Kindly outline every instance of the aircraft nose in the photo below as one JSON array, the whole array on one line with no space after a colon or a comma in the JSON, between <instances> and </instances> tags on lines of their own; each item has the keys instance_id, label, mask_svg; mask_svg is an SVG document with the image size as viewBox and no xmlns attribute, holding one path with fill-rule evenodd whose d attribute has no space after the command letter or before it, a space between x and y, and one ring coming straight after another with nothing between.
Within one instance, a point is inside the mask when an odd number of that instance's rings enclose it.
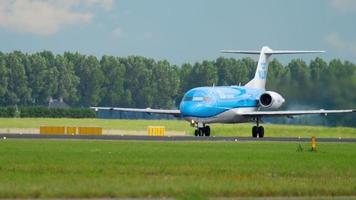
<instances>
[{"instance_id":1,"label":"aircraft nose","mask_svg":"<svg viewBox=\"0 0 356 200\"><path fill-rule=\"evenodd\" d=\"M183 102L182 104L181 102L180 109L180 110L183 116L192 116L192 113L193 115L196 109L196 105L193 104L195 103L191 103Z\"/></svg>"},{"instance_id":2,"label":"aircraft nose","mask_svg":"<svg viewBox=\"0 0 356 200\"><path fill-rule=\"evenodd\" d=\"M188 103L186 102L181 104L180 109L181 112L183 117L185 116L202 117L209 117L215 114L216 110L213 106L205 104L199 103L190 102Z\"/></svg>"}]
</instances>

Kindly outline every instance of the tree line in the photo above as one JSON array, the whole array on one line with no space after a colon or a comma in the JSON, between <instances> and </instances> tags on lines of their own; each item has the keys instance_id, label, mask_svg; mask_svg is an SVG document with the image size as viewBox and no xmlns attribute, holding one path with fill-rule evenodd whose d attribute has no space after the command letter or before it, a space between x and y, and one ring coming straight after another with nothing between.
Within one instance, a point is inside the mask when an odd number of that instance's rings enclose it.
<instances>
[{"instance_id":1,"label":"tree line","mask_svg":"<svg viewBox=\"0 0 356 200\"><path fill-rule=\"evenodd\" d=\"M66 52L60 55L56 55L49 51L30 54L26 54L19 51L8 53L0 53L0 106L47 106L49 98L59 99L63 98L66 103L73 107L106 106L152 108L176 108L185 92L191 88L200 86L245 85L254 75L257 62L250 58L235 59L221 57L213 61L206 60L192 64L188 63L179 66L170 64L166 59L158 61L140 56L118 57L105 55L99 59L94 56L89 56L78 53ZM275 59L270 62L269 67L267 85L268 90L274 90L281 94L287 101L285 108L296 107L337 109L344 108L356 108L356 65L348 61L343 61L336 59L327 62L320 58L316 58L307 63L300 59L294 59L285 65ZM332 119L337 120L337 124L355 125L356 121L349 117L342 120L336 118Z\"/></svg>"}]
</instances>

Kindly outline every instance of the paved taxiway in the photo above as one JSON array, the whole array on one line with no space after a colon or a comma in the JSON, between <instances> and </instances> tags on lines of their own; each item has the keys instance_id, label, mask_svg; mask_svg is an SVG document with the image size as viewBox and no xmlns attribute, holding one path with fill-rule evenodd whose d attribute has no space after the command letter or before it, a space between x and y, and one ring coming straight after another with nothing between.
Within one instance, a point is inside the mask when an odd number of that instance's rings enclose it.
<instances>
[{"instance_id":1,"label":"paved taxiway","mask_svg":"<svg viewBox=\"0 0 356 200\"><path fill-rule=\"evenodd\" d=\"M135 140L158 141L242 141L240 142L247 141L257 141L280 142L310 142L311 138L284 137L267 137L263 138L241 137L205 137L183 136L139 136L103 135L99 136L89 135L52 135L30 134L0 134L0 139L6 138L11 139L70 139L105 140ZM356 143L356 138L317 138L317 142L339 142Z\"/></svg>"}]
</instances>

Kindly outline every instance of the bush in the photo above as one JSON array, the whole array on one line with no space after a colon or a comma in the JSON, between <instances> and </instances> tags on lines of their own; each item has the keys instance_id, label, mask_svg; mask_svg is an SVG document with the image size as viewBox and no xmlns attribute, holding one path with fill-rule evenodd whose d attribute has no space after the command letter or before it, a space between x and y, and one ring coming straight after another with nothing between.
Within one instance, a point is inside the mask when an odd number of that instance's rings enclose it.
<instances>
[{"instance_id":1,"label":"bush","mask_svg":"<svg viewBox=\"0 0 356 200\"><path fill-rule=\"evenodd\" d=\"M14 107L0 107L0 117L15 117L16 108Z\"/></svg>"},{"instance_id":2,"label":"bush","mask_svg":"<svg viewBox=\"0 0 356 200\"><path fill-rule=\"evenodd\" d=\"M96 114L94 110L86 108L68 108L64 109L60 108L35 107L34 107L22 107L18 109L20 114L19 117L24 118L37 118L41 117L46 118L95 118ZM14 107L0 107L0 117L15 117L16 113L16 108Z\"/></svg>"}]
</instances>

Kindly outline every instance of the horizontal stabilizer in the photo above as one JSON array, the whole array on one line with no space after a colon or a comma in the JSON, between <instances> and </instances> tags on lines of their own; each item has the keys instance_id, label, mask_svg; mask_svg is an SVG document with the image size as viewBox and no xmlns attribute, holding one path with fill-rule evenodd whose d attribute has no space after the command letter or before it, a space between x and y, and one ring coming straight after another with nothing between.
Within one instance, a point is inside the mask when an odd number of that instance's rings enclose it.
<instances>
[{"instance_id":1,"label":"horizontal stabilizer","mask_svg":"<svg viewBox=\"0 0 356 200\"><path fill-rule=\"evenodd\" d=\"M325 51L318 50L308 51L297 51L285 50L281 51L271 50L272 51L267 51L263 52L263 53L267 55L278 54L300 54L317 53L324 53ZM255 51L237 50L223 50L220 52L225 53L242 54L251 54L258 55L262 52L261 51Z\"/></svg>"},{"instance_id":2,"label":"horizontal stabilizer","mask_svg":"<svg viewBox=\"0 0 356 200\"><path fill-rule=\"evenodd\" d=\"M260 51L253 51L237 50L221 50L222 53L226 53L241 54L252 54L259 55L260 53Z\"/></svg>"}]
</instances>

